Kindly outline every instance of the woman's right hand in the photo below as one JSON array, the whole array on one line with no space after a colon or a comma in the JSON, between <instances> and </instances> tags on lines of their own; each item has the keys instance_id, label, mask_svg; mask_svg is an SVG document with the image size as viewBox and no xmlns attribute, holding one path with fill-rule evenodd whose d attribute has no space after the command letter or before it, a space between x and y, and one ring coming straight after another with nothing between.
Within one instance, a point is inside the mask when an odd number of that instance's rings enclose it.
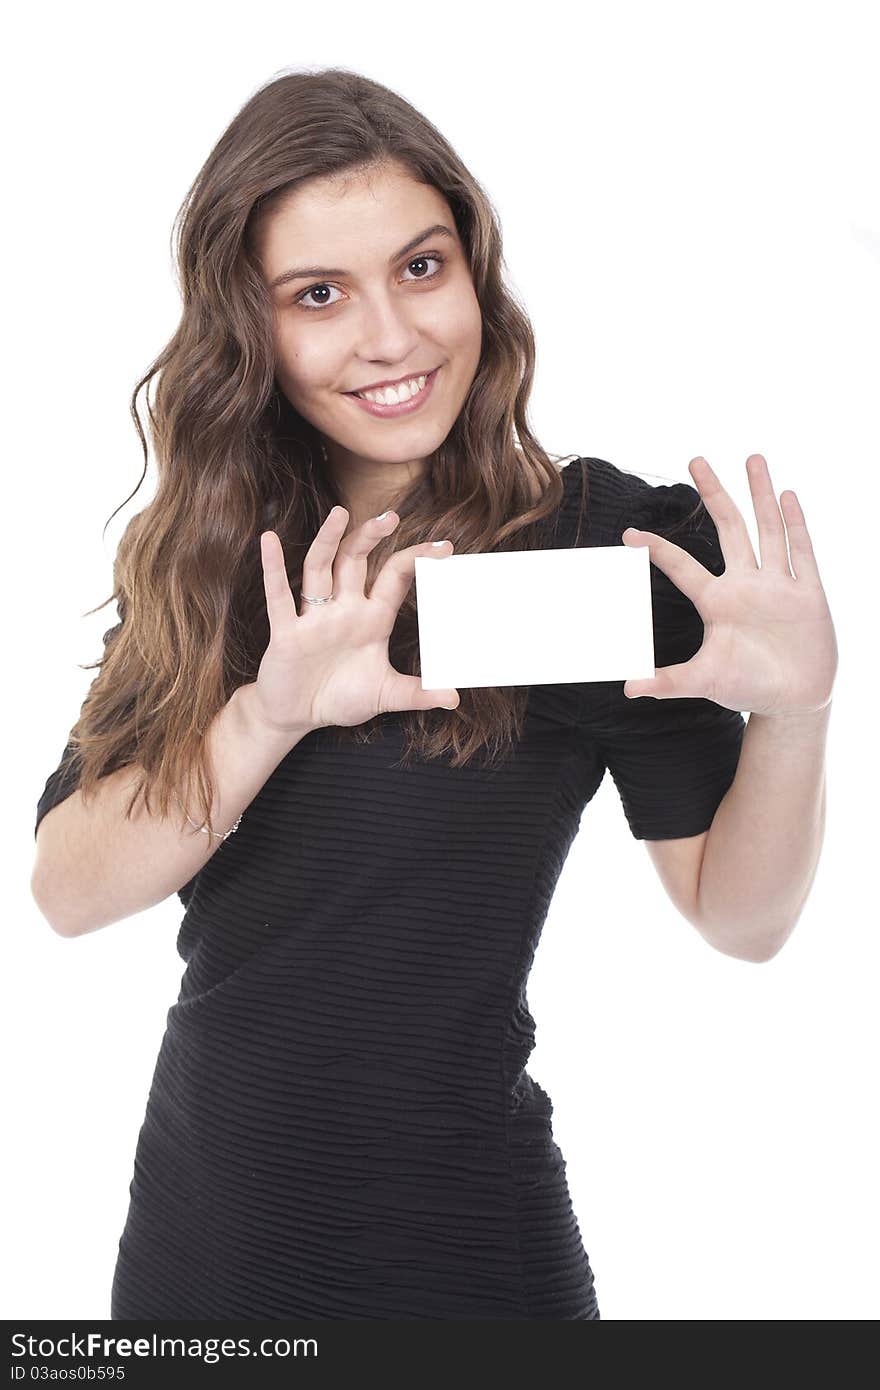
<instances>
[{"instance_id":1,"label":"woman's right hand","mask_svg":"<svg viewBox=\"0 0 880 1390\"><path fill-rule=\"evenodd\" d=\"M261 662L253 694L253 715L274 733L301 733L327 726L356 726L383 712L457 707L458 690L422 690L421 677L399 673L389 662L388 645L397 615L414 577L415 557L445 558L453 551L452 541L422 543L391 554L379 570L368 598L364 592L368 554L400 521L395 512L369 520L345 536L350 514L340 505L331 510L311 544L304 560L302 592L319 598L332 594L332 602L318 605L303 602L303 614L298 614L286 571L282 545L276 532L264 531L260 540L265 593L270 627L270 641Z\"/></svg>"}]
</instances>

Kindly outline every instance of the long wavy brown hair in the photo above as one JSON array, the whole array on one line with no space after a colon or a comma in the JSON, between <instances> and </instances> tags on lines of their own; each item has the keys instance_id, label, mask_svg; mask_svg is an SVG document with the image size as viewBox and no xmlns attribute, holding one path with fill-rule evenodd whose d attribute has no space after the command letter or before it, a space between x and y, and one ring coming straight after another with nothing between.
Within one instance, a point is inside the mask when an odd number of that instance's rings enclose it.
<instances>
[{"instance_id":1,"label":"long wavy brown hair","mask_svg":"<svg viewBox=\"0 0 880 1390\"><path fill-rule=\"evenodd\" d=\"M319 433L290 404L274 380L273 305L255 252L258 223L305 180L394 162L447 198L467 256L484 326L481 358L464 407L420 479L389 500L401 521L368 557L367 590L392 551L435 538L451 538L455 554L538 548L553 541L554 529L542 524L557 512L564 492L558 456L544 452L526 419L536 359L532 325L504 278L501 232L490 199L439 131L399 94L353 71L335 68L288 73L265 84L240 109L203 164L175 218L175 256L182 308L178 329L134 389L130 406L144 454L144 480L149 453L136 402L144 387L158 477L155 498L126 525L113 566L114 593L92 613L116 599L119 623L106 634L99 669L71 734L84 799L92 795L101 776L132 763L140 772L126 815L142 794L148 812L165 817L184 805L210 829L214 787L204 734L237 686L254 681L269 638L258 537L268 527L280 536L293 595L299 604L304 555L333 504L344 504L322 462ZM483 751L487 764L498 764L521 736L529 687L463 689L456 710L407 711L400 716L406 736L403 760L447 757L460 767ZM420 674L415 594L409 589L388 646L391 663L406 674ZM371 741L382 715L355 728L338 730L339 740ZM583 470L578 536L588 500L587 469Z\"/></svg>"}]
</instances>

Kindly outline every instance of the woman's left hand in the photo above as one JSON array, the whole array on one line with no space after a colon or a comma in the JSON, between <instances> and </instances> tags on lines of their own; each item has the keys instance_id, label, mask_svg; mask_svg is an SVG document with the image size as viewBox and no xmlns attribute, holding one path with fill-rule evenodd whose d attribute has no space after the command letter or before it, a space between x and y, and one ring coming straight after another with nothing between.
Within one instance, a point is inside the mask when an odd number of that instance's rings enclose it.
<instances>
[{"instance_id":1,"label":"woman's left hand","mask_svg":"<svg viewBox=\"0 0 880 1390\"><path fill-rule=\"evenodd\" d=\"M802 510L793 490L781 493L778 504L764 457L755 453L745 463L757 521L761 561L758 565L743 515L706 460L698 456L688 464L693 480L717 529L726 571L714 576L688 552L662 536L629 528L622 534L625 545L648 545L650 559L694 604L704 624L704 641L690 661L657 669L654 679L626 681L624 695L660 698L702 697L733 710L771 716L790 716L818 711L830 703L838 661L836 636Z\"/></svg>"}]
</instances>

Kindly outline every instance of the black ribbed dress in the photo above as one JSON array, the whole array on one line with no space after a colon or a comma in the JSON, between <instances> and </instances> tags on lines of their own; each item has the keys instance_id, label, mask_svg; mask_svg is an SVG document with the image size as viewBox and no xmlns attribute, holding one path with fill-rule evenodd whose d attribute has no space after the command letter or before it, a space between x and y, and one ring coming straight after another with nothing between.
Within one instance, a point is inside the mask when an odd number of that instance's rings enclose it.
<instances>
[{"instance_id":1,"label":"black ribbed dress","mask_svg":"<svg viewBox=\"0 0 880 1390\"><path fill-rule=\"evenodd\" d=\"M596 1288L567 1186L565 1161L552 1135L550 1097L524 1068L535 1042L526 982L552 895L584 810L610 769L635 839L672 839L705 832L735 773L745 724L742 715L702 699L625 699L618 681L531 687L523 737L514 755L495 771L417 761L407 770L394 767L404 749L399 715L386 715L380 742L336 747L332 729L317 730L296 744L246 809L239 828L178 893L184 908L177 948L186 965L177 1001L170 1008L135 1154L129 1206L112 1284L111 1319L599 1319ZM582 468L589 468L590 501L579 544L614 545L628 524L657 532L688 515L699 496L689 483L653 486L601 459L576 459L564 469L565 497L554 524L554 546L572 543ZM687 660L700 647L703 626L692 603L651 565L656 665ZM672 538L718 575L724 566L714 525L706 513ZM39 801L37 821L75 787L75 763L64 773L61 761Z\"/></svg>"}]
</instances>

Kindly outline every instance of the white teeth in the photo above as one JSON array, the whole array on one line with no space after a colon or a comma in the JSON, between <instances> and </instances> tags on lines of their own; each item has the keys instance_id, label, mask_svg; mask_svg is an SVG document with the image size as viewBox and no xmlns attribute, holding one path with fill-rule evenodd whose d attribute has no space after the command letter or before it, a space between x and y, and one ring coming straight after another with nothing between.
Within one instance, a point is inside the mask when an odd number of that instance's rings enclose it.
<instances>
[{"instance_id":1,"label":"white teeth","mask_svg":"<svg viewBox=\"0 0 880 1390\"><path fill-rule=\"evenodd\" d=\"M386 387L374 391L356 392L355 394L362 398L384 405L393 405L409 399L424 388L427 377L423 375L404 382L397 387Z\"/></svg>"}]
</instances>

